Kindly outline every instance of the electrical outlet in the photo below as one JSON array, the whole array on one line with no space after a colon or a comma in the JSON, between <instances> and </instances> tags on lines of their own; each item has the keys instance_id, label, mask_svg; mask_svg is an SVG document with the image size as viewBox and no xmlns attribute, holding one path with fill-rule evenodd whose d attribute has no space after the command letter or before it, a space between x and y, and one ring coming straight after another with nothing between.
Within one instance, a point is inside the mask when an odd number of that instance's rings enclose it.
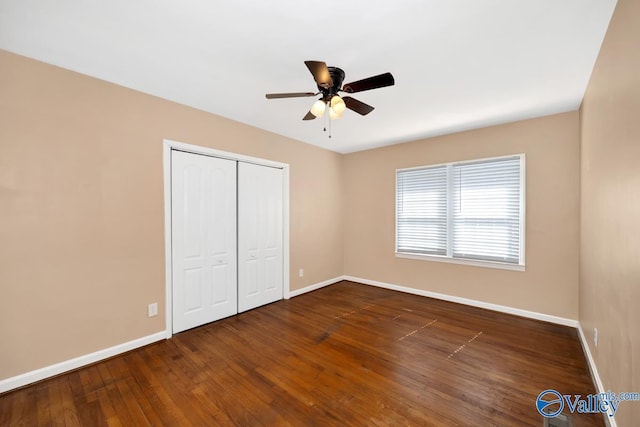
<instances>
[{"instance_id":1,"label":"electrical outlet","mask_svg":"<svg viewBox=\"0 0 640 427\"><path fill-rule=\"evenodd\" d=\"M158 304L156 303L152 303L148 305L148 317L153 317L158 315Z\"/></svg>"},{"instance_id":2,"label":"electrical outlet","mask_svg":"<svg viewBox=\"0 0 640 427\"><path fill-rule=\"evenodd\" d=\"M598 329L596 328L594 328L593 335L594 344L597 349L598 343Z\"/></svg>"},{"instance_id":3,"label":"electrical outlet","mask_svg":"<svg viewBox=\"0 0 640 427\"><path fill-rule=\"evenodd\" d=\"M299 277L303 277L304 275L304 269L300 268L299 271Z\"/></svg>"}]
</instances>

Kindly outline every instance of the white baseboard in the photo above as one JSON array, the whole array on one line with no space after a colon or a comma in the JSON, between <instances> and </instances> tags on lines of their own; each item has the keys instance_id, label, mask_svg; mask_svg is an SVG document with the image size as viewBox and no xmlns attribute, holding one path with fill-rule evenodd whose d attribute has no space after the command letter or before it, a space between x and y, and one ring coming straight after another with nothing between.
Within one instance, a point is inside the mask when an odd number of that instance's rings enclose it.
<instances>
[{"instance_id":1,"label":"white baseboard","mask_svg":"<svg viewBox=\"0 0 640 427\"><path fill-rule=\"evenodd\" d=\"M577 325L578 333L579 337L584 353L586 357L589 370L593 381L596 387L598 393L605 393L606 391L600 377L592 354L589 346L588 341L580 324ZM603 415L603 417L606 421L609 427L618 427L614 417L610 417L608 413Z\"/></svg>"},{"instance_id":2,"label":"white baseboard","mask_svg":"<svg viewBox=\"0 0 640 427\"><path fill-rule=\"evenodd\" d=\"M289 292L289 297L295 297L303 294L309 292L334 284L342 280L344 280L344 276L340 276L322 282L307 286L303 288L292 291Z\"/></svg>"},{"instance_id":3,"label":"white baseboard","mask_svg":"<svg viewBox=\"0 0 640 427\"><path fill-rule=\"evenodd\" d=\"M342 279L365 284L398 291L432 298L486 309L515 315L519 316L548 322L573 327L578 327L578 321L576 320L525 310L515 308L476 300L412 288L366 279L349 276L343 276Z\"/></svg>"},{"instance_id":4,"label":"white baseboard","mask_svg":"<svg viewBox=\"0 0 640 427\"><path fill-rule=\"evenodd\" d=\"M162 331L153 334L111 347L42 368L12 377L6 379L0 380L0 393L6 392L39 381L97 362L166 338L166 331Z\"/></svg>"}]
</instances>

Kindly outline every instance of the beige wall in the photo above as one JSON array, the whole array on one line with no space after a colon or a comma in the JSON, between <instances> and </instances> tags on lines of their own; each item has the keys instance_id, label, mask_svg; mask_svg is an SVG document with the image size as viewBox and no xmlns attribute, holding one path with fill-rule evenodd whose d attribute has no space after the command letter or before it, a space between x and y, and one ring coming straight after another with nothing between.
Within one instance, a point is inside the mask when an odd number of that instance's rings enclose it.
<instances>
[{"instance_id":1,"label":"beige wall","mask_svg":"<svg viewBox=\"0 0 640 427\"><path fill-rule=\"evenodd\" d=\"M640 392L640 58L640 2L636 0L619 0L596 64L581 109L581 245L580 268L580 320L605 388L616 392L629 391ZM621 403L616 420L619 426L637 425L640 415L640 402ZM592 339L594 326L599 330L598 348L594 346Z\"/></svg>"},{"instance_id":2,"label":"beige wall","mask_svg":"<svg viewBox=\"0 0 640 427\"><path fill-rule=\"evenodd\" d=\"M1 51L0 55L0 380L164 330L165 279L162 142L163 138L289 163L291 188L290 211L291 289L296 289L342 275L343 268L341 204L341 155L190 108ZM146 314L147 303L160 302L160 316L149 319ZM298 278L299 267L305 268L305 278Z\"/></svg>"},{"instance_id":3,"label":"beige wall","mask_svg":"<svg viewBox=\"0 0 640 427\"><path fill-rule=\"evenodd\" d=\"M344 185L345 275L373 280L568 318L577 319L578 310L579 160L578 112L563 114L471 131L346 155L344 159ZM526 272L520 272L453 264L396 258L394 254L395 224L395 169L480 158L526 153Z\"/></svg>"}]
</instances>

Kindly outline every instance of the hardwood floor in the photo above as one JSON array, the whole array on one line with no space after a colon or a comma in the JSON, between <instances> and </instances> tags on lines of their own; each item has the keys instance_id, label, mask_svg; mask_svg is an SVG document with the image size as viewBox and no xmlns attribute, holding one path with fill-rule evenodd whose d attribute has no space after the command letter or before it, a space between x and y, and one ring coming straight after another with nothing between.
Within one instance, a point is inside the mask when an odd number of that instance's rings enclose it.
<instances>
[{"instance_id":1,"label":"hardwood floor","mask_svg":"<svg viewBox=\"0 0 640 427\"><path fill-rule=\"evenodd\" d=\"M535 399L544 389L556 389L562 393L584 395L595 393L575 329L349 282L342 282L286 301L282 301L182 333L163 341L28 387L0 395L0 425L113 426L177 425L302 426L394 426L398 425L429 426L543 426L543 418L536 410ZM603 426L602 415L574 414L574 426Z\"/></svg>"}]
</instances>

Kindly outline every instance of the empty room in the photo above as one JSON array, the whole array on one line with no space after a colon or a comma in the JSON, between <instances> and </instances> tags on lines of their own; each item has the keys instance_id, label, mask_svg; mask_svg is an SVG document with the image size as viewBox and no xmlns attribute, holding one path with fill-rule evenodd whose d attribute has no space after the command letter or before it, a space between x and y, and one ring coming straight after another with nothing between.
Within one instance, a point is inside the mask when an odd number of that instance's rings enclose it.
<instances>
[{"instance_id":1,"label":"empty room","mask_svg":"<svg viewBox=\"0 0 640 427\"><path fill-rule=\"evenodd\" d=\"M270 2L113 0L108 2L0 0L0 426L610 426L638 426L640 411L640 0L447 0L394 2Z\"/></svg>"}]
</instances>

